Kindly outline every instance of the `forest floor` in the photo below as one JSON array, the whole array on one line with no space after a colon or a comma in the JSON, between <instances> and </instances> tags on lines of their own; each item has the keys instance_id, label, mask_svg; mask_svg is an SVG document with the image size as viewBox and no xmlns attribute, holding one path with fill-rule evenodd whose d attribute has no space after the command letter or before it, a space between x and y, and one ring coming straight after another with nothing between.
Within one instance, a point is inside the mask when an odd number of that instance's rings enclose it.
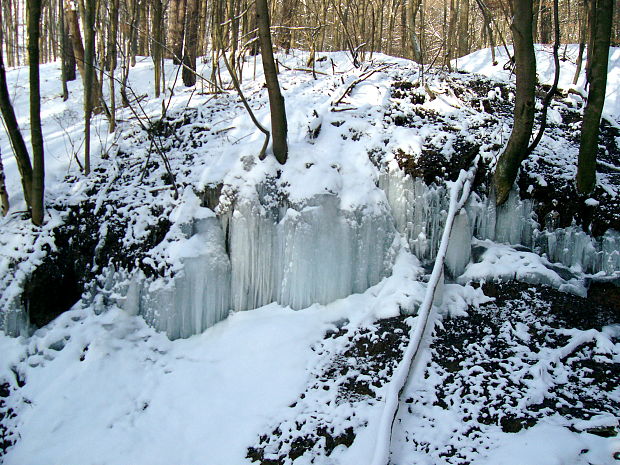
<instances>
[{"instance_id":1,"label":"forest floor","mask_svg":"<svg viewBox=\"0 0 620 465\"><path fill-rule=\"evenodd\" d=\"M93 175L84 177L75 163L81 149L80 83L71 83L71 100L61 102L57 63L43 66L43 112L47 162L47 223L39 230L26 220L16 167L5 135L0 140L13 207L0 226L0 303L6 312L25 296L36 331L27 337L0 337L0 460L7 464L187 464L238 465L244 463L358 465L371 460L387 383L400 358L426 288L427 266L406 250L398 252L391 275L363 293L297 311L275 303L247 312L238 312L197 336L173 341L118 307L121 300L106 285L106 270L141 270L149 276L173 276L181 266L170 250L183 243L182 225L208 210L219 214L269 179L286 201L297 202L326 192L338 195L343 210L365 207L371 212L385 205L385 194L378 186L379 175L394 166L433 185L452 180L479 154L482 160L475 186L476 195L487 195L493 165L510 132L514 88L509 71L491 66L488 50L458 61L459 73L425 70L426 87L421 84L421 69L406 60L377 55L361 69L354 68L345 53L324 54L315 80L302 52L282 57L281 81L288 108L290 159L282 168L269 156L261 163L255 157L263 142L233 91L213 96L206 83L189 90L174 82L175 67L167 65L167 81L175 90L161 99L153 98L150 60L140 60L130 75L138 117L128 109L119 111L119 131L108 135L104 118L94 119ZM412 372L394 428L392 464L613 464L620 460L620 316L617 273L593 275L578 266L555 265L520 246L498 245L498 250L534 261L539 270L577 279L588 289L587 298L561 293L548 286L516 282L523 261L505 264L502 273L488 266L484 254L474 254L468 270L486 270L474 281L447 282L441 303L434 313L435 331L424 340L426 350ZM531 198L538 227L546 229L578 225L596 238L620 226L620 49L614 49L599 152L598 190L586 198L578 196L573 185L583 100L580 86L571 86L574 67L570 57L562 64L561 89L551 105L549 128L536 152L525 162L518 182L521 198ZM260 121L267 125L269 113L259 65L248 61L243 88ZM8 71L22 130L28 129L25 69ZM537 48L540 82L549 83L552 73L548 48ZM162 102L170 108L162 119Z\"/></svg>"}]
</instances>

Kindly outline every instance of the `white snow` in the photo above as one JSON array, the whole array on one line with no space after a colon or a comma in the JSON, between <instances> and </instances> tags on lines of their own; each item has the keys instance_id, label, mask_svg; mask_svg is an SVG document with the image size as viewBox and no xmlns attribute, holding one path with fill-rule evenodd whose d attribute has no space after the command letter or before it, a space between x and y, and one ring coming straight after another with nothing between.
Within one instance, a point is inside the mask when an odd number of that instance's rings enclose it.
<instances>
[{"instance_id":1,"label":"white snow","mask_svg":"<svg viewBox=\"0 0 620 465\"><path fill-rule=\"evenodd\" d=\"M506 81L514 78L509 66L504 68L509 59L505 47L496 47L495 51L497 64L493 65L491 58L491 49L483 49L454 61L457 68L463 71L482 74L495 79ZM620 117L620 47L611 47L609 52L608 75L604 108L604 113L609 119L618 121ZM576 71L576 61L578 54L578 44L564 44L558 49L561 61L559 87L567 90L573 88L581 94L586 95L584 88L585 82L585 59L588 50L584 51L584 64L575 87L572 82ZM548 84L553 83L555 70L552 46L537 44L535 47L536 55L537 75L540 82ZM509 53L513 54L512 46L508 46Z\"/></svg>"},{"instance_id":2,"label":"white snow","mask_svg":"<svg viewBox=\"0 0 620 465\"><path fill-rule=\"evenodd\" d=\"M121 247L129 248L147 237L150 227L163 217L172 224L165 238L142 259L162 276L155 279L138 270L100 269L94 293L87 293L75 307L29 337L11 338L0 331L0 384L6 380L14 390L5 402L18 416L6 420L20 438L3 459L5 464L179 464L238 465L250 463L246 450L283 418L294 426L289 407L300 396L321 359L314 349L327 332L346 325L350 331L375 319L417 313L427 290L423 266L435 258L449 207L447 187L427 185L402 173L394 156L398 150L417 157L429 143L451 157L459 141L481 142L480 157L491 161L508 133L508 123L489 120L485 112L467 107L440 75L428 74L429 85L438 98L424 102L424 109L450 117L457 135L421 123L419 127L396 126L385 120L411 111L412 103L389 98L393 81L418 79L418 69L408 61L375 54L375 66L392 65L362 81L337 107L334 101L367 70L354 69L346 53L331 53L327 61L317 63L319 79L304 71L282 71L281 78L288 113L290 159L281 167L269 153L265 161L256 159L263 139L232 91L214 98L201 83L193 90L176 83L173 94L154 99L150 58L139 59L129 78L136 95L148 95L142 102L147 118L158 120L163 102L170 102L169 115L188 107L198 114L195 122L158 141L166 149L181 192L178 200L161 178L162 170L147 168L149 140L128 110L119 109L120 132L109 135L103 117L93 119L93 167L108 169L93 202L96 217L117 213L129 219ZM504 210L495 211L493 198L474 197L456 219L446 257L448 283L439 287L434 301L440 314L456 316L489 299L467 283L483 279L520 279L583 294L586 273L616 274L620 268L619 233L609 232L597 242L575 227L540 232L530 201L511 196ZM54 244L51 231L66 220L65 208L87 198L94 183L79 172L74 156L81 157L82 100L80 80L69 84L70 100L61 102L58 63L41 66L48 208L45 226L35 229L18 212L25 210L17 170L6 134L0 133L0 142L11 202L9 217L0 220L0 283L2 315L0 327L11 333L27 333L20 298L24 282ZM570 431L561 425L541 424L520 434L497 434L484 444L490 449L480 463L567 463L576 457L607 465L620 443ZM359 414L357 437L350 449L340 445L330 457L316 457L316 464L355 465L369 462L382 404L363 404L353 413L347 405L326 405L333 392L308 400L304 408L322 404L326 416L341 420ZM260 122L269 128L270 120L259 60L245 63L243 89ZM26 68L8 70L9 85L22 129L29 143ZM610 74L605 111L612 120L620 115L619 48L610 54ZM460 68L507 80L509 74L488 64L488 49L458 60ZM449 441L460 419L450 411L430 409L445 421L439 431L419 429L417 435ZM203 207L202 191L219 184L224 185L218 208ZM548 50L538 48L541 80L550 77ZM540 146L565 163L565 147L546 140ZM279 57L293 68L306 61L304 52ZM471 263L471 245L487 248L477 263ZM530 334L520 325L509 333L524 342ZM176 139L199 141L198 147L175 147ZM560 82L566 86L573 76L567 61ZM166 82L172 86L176 69L166 62ZM487 94L494 102L504 99L499 87ZM563 263L571 277L562 277L554 262ZM438 463L419 452L416 463ZM507 244L536 248L546 257ZM27 383L17 390L15 372ZM551 108L550 121L559 121L560 114ZM205 76L212 64L199 62ZM117 201L118 211L113 213L109 199ZM373 163L373 154L388 164ZM482 127L477 141L471 132ZM309 463L306 455L294 464Z\"/></svg>"}]
</instances>

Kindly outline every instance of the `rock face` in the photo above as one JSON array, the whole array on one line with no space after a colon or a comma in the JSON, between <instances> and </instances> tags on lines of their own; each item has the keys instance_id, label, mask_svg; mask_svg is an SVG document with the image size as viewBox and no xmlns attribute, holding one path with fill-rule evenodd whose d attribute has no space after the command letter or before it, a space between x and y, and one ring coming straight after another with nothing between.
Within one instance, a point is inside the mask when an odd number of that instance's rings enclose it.
<instances>
[{"instance_id":1,"label":"rock face","mask_svg":"<svg viewBox=\"0 0 620 465\"><path fill-rule=\"evenodd\" d=\"M326 195L312 199L303 205L275 206L259 200L241 202L219 219L214 216L196 221L187 236L180 257L183 268L170 279L148 278L138 270L132 275L128 284L120 284L121 304L130 313L143 315L150 324L167 333L170 338L186 337L199 333L226 317L231 309L235 311L250 310L274 301L297 310L318 303L325 304L354 293L363 292L390 274L398 243L392 218L387 210L381 215L366 215L362 212L340 210L337 196ZM126 282L123 277L115 277L119 283Z\"/></svg>"}]
</instances>

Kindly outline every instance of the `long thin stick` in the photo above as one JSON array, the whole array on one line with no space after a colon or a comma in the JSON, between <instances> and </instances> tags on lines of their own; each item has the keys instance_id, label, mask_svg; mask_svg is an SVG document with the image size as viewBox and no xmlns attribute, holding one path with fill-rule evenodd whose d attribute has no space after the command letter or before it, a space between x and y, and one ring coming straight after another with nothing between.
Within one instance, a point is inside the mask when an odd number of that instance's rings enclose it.
<instances>
[{"instance_id":1,"label":"long thin stick","mask_svg":"<svg viewBox=\"0 0 620 465\"><path fill-rule=\"evenodd\" d=\"M429 328L429 318L437 287L443 275L444 262L455 217L468 200L480 156L477 156L468 172L461 170L459 177L451 186L450 206L439 249L435 261L433 270L426 290L425 297L418 311L418 320L416 326L411 329L409 342L404 354L403 359L395 371L386 393L385 406L381 416L376 446L371 465L387 465L389 461L393 425L398 412L399 400L402 394L411 369L420 349L423 335Z\"/></svg>"}]
</instances>

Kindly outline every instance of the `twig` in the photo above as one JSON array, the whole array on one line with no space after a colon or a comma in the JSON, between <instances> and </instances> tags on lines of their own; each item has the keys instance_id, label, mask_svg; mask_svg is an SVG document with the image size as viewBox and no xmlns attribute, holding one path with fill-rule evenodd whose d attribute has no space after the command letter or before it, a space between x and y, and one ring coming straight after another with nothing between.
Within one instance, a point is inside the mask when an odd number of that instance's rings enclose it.
<instances>
[{"instance_id":1,"label":"twig","mask_svg":"<svg viewBox=\"0 0 620 465\"><path fill-rule=\"evenodd\" d=\"M358 84L366 80L376 73L384 70L388 68L394 66L391 64L387 64L382 67L371 70L364 73L357 79L352 82L343 93L332 105L334 107L340 104L351 92Z\"/></svg>"},{"instance_id":2,"label":"twig","mask_svg":"<svg viewBox=\"0 0 620 465\"><path fill-rule=\"evenodd\" d=\"M327 73L311 69L305 68L291 68L280 62L279 61L279 65L291 71L299 71L306 72L314 74L319 74L328 76L329 74Z\"/></svg>"},{"instance_id":3,"label":"twig","mask_svg":"<svg viewBox=\"0 0 620 465\"><path fill-rule=\"evenodd\" d=\"M244 95L240 87L240 85L236 77L236 73L231 67L228 61L224 50L222 49L221 51L223 55L224 62L229 73L234 87L242 101L243 104L251 119L254 124L265 136L265 140L260 152L259 157L260 160L264 160L266 155L266 151L270 138L270 132L262 126L255 116Z\"/></svg>"}]
</instances>

